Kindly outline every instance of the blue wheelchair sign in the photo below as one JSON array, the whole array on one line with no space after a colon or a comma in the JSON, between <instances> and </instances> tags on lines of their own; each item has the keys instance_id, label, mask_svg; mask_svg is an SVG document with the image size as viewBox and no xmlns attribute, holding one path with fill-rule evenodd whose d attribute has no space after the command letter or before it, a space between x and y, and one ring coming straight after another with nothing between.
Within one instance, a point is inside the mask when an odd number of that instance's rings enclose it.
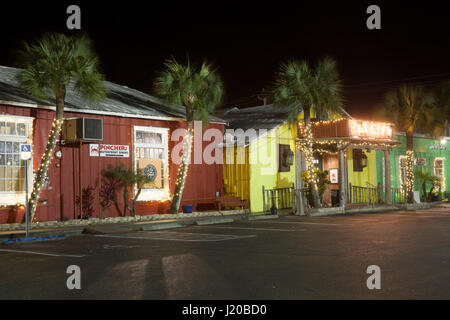
<instances>
[{"instance_id":1,"label":"blue wheelchair sign","mask_svg":"<svg viewBox=\"0 0 450 320\"><path fill-rule=\"evenodd\" d=\"M31 145L29 144L20 144L20 156L21 160L27 160L31 159Z\"/></svg>"},{"instance_id":2,"label":"blue wheelchair sign","mask_svg":"<svg viewBox=\"0 0 450 320\"><path fill-rule=\"evenodd\" d=\"M20 152L31 152L31 145L29 144L22 144L20 145L21 149Z\"/></svg>"}]
</instances>

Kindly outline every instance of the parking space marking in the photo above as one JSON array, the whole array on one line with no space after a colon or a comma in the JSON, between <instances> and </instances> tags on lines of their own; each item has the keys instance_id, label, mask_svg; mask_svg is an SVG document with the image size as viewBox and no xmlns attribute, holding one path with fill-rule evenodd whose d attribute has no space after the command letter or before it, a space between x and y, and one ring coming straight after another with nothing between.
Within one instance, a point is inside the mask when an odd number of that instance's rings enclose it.
<instances>
[{"instance_id":1,"label":"parking space marking","mask_svg":"<svg viewBox=\"0 0 450 320\"><path fill-rule=\"evenodd\" d=\"M399 214L397 215L388 215L388 217L400 217L417 218L450 218L450 216L442 215L439 214L435 215L411 215L405 214L403 215Z\"/></svg>"},{"instance_id":2,"label":"parking space marking","mask_svg":"<svg viewBox=\"0 0 450 320\"><path fill-rule=\"evenodd\" d=\"M288 224L299 224L314 225L318 225L335 226L340 226L345 224L339 224L323 223L305 222L297 222L299 221L293 222L286 222L278 221L274 222L268 221L256 221L254 222L263 223L271 223ZM351 224L349 224L344 225L347 226Z\"/></svg>"},{"instance_id":3,"label":"parking space marking","mask_svg":"<svg viewBox=\"0 0 450 320\"><path fill-rule=\"evenodd\" d=\"M263 228L245 227L235 227L217 226L212 226L208 225L210 226L204 226L210 228L229 229L234 229L251 230L270 231L293 232L296 231L306 231L306 229L281 229L267 228Z\"/></svg>"},{"instance_id":4,"label":"parking space marking","mask_svg":"<svg viewBox=\"0 0 450 320\"><path fill-rule=\"evenodd\" d=\"M213 234L196 233L180 232L163 232L151 231L142 236L138 236L128 235L128 236L124 234L120 235L93 235L94 237L115 238L130 239L153 240L179 241L180 242L209 242L231 240L250 238L256 237L256 235L235 235Z\"/></svg>"},{"instance_id":5,"label":"parking space marking","mask_svg":"<svg viewBox=\"0 0 450 320\"><path fill-rule=\"evenodd\" d=\"M0 249L0 252L5 252L20 253L31 254L48 256L59 257L68 257L81 258L86 256L84 255L64 254L55 253L43 252L28 251L22 250L4 249Z\"/></svg>"}]
</instances>

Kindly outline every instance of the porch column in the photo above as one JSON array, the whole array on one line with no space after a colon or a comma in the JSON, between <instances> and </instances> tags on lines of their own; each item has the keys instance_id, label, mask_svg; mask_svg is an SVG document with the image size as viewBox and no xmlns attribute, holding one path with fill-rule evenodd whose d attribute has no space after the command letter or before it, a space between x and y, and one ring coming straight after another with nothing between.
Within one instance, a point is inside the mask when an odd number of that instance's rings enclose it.
<instances>
[{"instance_id":1,"label":"porch column","mask_svg":"<svg viewBox=\"0 0 450 320\"><path fill-rule=\"evenodd\" d=\"M390 152L387 148L384 152L385 175L385 198L386 204L391 204L391 181L390 162Z\"/></svg>"},{"instance_id":2,"label":"porch column","mask_svg":"<svg viewBox=\"0 0 450 320\"><path fill-rule=\"evenodd\" d=\"M303 169L302 158L303 158L303 154L300 150L300 149L296 144L295 150L295 154L296 174L296 188L298 189L302 188L303 184L301 178L301 173Z\"/></svg>"},{"instance_id":3,"label":"porch column","mask_svg":"<svg viewBox=\"0 0 450 320\"><path fill-rule=\"evenodd\" d=\"M299 191L303 189L303 182L301 178L301 173L304 169L303 170L304 163L303 158L304 160L304 154L296 144L295 151L296 175L296 189L299 190L294 193L299 196L298 197L296 203L296 214L299 215L304 215L304 205L305 201L304 201L302 193Z\"/></svg>"},{"instance_id":4,"label":"porch column","mask_svg":"<svg viewBox=\"0 0 450 320\"><path fill-rule=\"evenodd\" d=\"M340 205L341 207L345 207L347 202L346 192L347 186L347 179L345 167L345 161L346 161L344 156L345 150L343 149L339 149L338 154L339 172L339 176L340 196Z\"/></svg>"}]
</instances>

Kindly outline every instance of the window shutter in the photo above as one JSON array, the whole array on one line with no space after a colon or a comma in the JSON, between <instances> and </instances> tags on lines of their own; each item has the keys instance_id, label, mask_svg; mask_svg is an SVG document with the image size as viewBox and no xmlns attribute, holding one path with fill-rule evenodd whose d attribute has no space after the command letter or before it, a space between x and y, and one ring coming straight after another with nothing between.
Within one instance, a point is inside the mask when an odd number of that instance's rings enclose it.
<instances>
[{"instance_id":1,"label":"window shutter","mask_svg":"<svg viewBox=\"0 0 450 320\"><path fill-rule=\"evenodd\" d=\"M361 172L363 171L362 162L362 150L360 149L353 149L353 171L356 172Z\"/></svg>"}]
</instances>

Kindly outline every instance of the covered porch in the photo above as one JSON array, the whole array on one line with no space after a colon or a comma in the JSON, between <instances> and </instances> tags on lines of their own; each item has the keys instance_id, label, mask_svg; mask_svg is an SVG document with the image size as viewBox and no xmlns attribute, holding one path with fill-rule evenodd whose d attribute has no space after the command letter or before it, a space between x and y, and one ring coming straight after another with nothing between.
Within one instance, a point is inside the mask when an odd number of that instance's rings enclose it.
<instances>
[{"instance_id":1,"label":"covered porch","mask_svg":"<svg viewBox=\"0 0 450 320\"><path fill-rule=\"evenodd\" d=\"M311 130L313 149L314 166L321 171L328 171L327 179L331 182L325 185L321 199L324 206L338 206L343 207L363 205L387 204L398 203L402 196L400 190L391 189L391 172L390 153L393 147L401 142L392 139L392 130L393 124L380 122L346 119L342 119L312 122ZM304 123L299 123L298 130L298 137L296 141L296 150L297 172L296 176L297 188L303 189L305 184L301 177L301 173L306 170L306 161L304 152L306 145L306 132ZM381 165L377 163L374 149L384 151L384 158ZM383 171L383 183L376 183L377 172L381 167Z\"/></svg>"}]
</instances>

